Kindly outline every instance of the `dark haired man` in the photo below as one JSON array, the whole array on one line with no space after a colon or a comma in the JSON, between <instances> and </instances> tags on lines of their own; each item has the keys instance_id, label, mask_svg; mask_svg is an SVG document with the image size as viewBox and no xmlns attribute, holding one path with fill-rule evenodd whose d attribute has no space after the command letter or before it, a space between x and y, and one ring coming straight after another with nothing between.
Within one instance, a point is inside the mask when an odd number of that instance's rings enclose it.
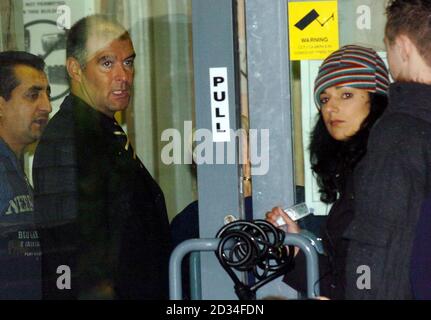
<instances>
[{"instance_id":1,"label":"dark haired man","mask_svg":"<svg viewBox=\"0 0 431 320\"><path fill-rule=\"evenodd\" d=\"M371 132L366 155L355 171L355 217L346 234L350 241L347 263L347 278L346 299L409 299L413 298L409 274L411 250L417 223L423 201L431 193L431 26L431 0L390 0L386 9L387 19L385 34L385 41L391 75L396 80L389 88L389 105L386 112Z\"/></svg>"},{"instance_id":2,"label":"dark haired man","mask_svg":"<svg viewBox=\"0 0 431 320\"><path fill-rule=\"evenodd\" d=\"M168 299L168 266L170 250L170 233L163 193L134 152L125 133L115 119L114 114L128 107L132 92L135 52L128 32L120 25L101 15L96 15L81 19L69 30L67 42L67 68L70 79L71 92L49 124L37 148L33 167L36 193L36 211L41 220L41 242L43 253L43 283L44 299Z\"/></svg>"},{"instance_id":3,"label":"dark haired man","mask_svg":"<svg viewBox=\"0 0 431 320\"><path fill-rule=\"evenodd\" d=\"M49 99L50 89L47 78L44 72L44 63L41 58L25 52L10 51L0 53L0 267L0 299L41 299L41 281L40 248L34 218L33 191L23 170L22 159L25 148L40 138L42 132L48 121L48 116L52 109Z\"/></svg>"}]
</instances>

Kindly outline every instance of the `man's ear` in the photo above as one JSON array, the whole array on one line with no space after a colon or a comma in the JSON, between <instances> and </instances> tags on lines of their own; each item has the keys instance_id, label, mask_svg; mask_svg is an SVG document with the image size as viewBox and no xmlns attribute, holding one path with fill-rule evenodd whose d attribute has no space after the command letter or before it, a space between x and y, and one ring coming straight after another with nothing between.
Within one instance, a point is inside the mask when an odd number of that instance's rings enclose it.
<instances>
[{"instance_id":1,"label":"man's ear","mask_svg":"<svg viewBox=\"0 0 431 320\"><path fill-rule=\"evenodd\" d=\"M403 62L408 61L411 56L415 48L414 44L413 43L407 35L401 34L402 35L398 35L395 39L395 44L397 49Z\"/></svg>"},{"instance_id":2,"label":"man's ear","mask_svg":"<svg viewBox=\"0 0 431 320\"><path fill-rule=\"evenodd\" d=\"M66 62L66 66L68 74L69 74L70 78L78 82L81 82L82 72L81 66L77 59L72 57L69 57Z\"/></svg>"}]
</instances>

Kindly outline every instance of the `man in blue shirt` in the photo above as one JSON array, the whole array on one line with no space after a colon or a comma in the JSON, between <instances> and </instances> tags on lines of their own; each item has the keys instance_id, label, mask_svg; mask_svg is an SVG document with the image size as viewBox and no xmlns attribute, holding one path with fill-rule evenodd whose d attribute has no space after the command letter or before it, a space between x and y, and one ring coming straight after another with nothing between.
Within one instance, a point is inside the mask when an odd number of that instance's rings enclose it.
<instances>
[{"instance_id":1,"label":"man in blue shirt","mask_svg":"<svg viewBox=\"0 0 431 320\"><path fill-rule=\"evenodd\" d=\"M47 78L44 72L44 63L42 59L29 53L8 51L0 53L0 266L0 299L41 299L40 248L33 213L33 191L23 170L22 161L24 150L27 146L39 139L48 121L49 114L52 110L49 99L50 89Z\"/></svg>"}]
</instances>

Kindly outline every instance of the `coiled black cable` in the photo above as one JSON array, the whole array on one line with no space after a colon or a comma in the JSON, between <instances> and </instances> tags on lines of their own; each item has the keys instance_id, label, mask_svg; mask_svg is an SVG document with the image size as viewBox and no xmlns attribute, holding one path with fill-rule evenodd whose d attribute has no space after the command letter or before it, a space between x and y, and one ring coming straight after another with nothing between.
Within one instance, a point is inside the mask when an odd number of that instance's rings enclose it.
<instances>
[{"instance_id":1,"label":"coiled black cable","mask_svg":"<svg viewBox=\"0 0 431 320\"><path fill-rule=\"evenodd\" d=\"M216 237L221 239L216 252L217 259L233 281L236 294L240 300L256 300L256 291L265 284L293 269L294 265L294 250L293 246L289 246L289 251L284 244L285 233L268 222L264 220L247 221L243 220L239 220L228 224L221 228L217 234ZM247 285L240 281L234 270L245 272L250 272L258 281L252 285Z\"/></svg>"}]
</instances>

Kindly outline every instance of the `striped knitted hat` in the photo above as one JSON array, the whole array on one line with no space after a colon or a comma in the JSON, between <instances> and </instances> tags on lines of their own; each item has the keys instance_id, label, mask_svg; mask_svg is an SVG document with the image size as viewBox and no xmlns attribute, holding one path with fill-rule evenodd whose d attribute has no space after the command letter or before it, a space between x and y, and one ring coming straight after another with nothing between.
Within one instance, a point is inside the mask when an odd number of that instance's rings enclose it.
<instances>
[{"instance_id":1,"label":"striped knitted hat","mask_svg":"<svg viewBox=\"0 0 431 320\"><path fill-rule=\"evenodd\" d=\"M324 60L319 69L318 75L315 81L314 96L316 105L320 110L320 94L327 88L335 86L344 86L362 89L373 93L377 93L387 95L389 83L389 77L387 69L383 61L373 49L354 45L347 45L334 52Z\"/></svg>"}]
</instances>

